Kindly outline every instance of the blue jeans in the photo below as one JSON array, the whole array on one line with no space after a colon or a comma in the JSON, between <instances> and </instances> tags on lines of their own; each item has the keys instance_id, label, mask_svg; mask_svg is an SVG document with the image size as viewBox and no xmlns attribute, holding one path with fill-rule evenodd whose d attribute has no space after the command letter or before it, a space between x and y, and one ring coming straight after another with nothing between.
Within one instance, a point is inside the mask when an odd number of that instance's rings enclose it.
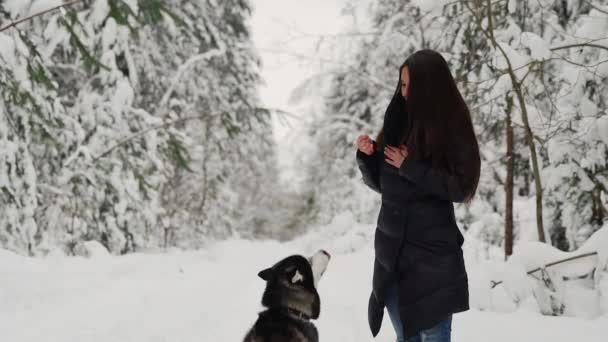
<instances>
[{"instance_id":1,"label":"blue jeans","mask_svg":"<svg viewBox=\"0 0 608 342\"><path fill-rule=\"evenodd\" d=\"M397 342L450 342L451 338L451 327L452 315L441 321L433 327L425 330L420 331L417 335L410 337L406 339L403 334L403 323L400 317L398 301L398 294L397 281L392 281L388 288L385 301L387 310L391 321L397 336Z\"/></svg>"}]
</instances>

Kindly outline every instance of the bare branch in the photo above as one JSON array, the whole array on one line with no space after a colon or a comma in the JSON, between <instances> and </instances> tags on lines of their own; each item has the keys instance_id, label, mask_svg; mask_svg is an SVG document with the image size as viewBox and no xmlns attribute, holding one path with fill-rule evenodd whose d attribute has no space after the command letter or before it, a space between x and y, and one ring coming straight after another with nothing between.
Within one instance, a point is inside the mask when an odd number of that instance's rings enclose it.
<instances>
[{"instance_id":1,"label":"bare branch","mask_svg":"<svg viewBox=\"0 0 608 342\"><path fill-rule=\"evenodd\" d=\"M603 49L608 51L608 46L598 45L599 44L585 43L580 43L576 44L572 44L561 46L550 48L551 51L555 51L565 49L577 47L592 47L600 49Z\"/></svg>"},{"instance_id":2,"label":"bare branch","mask_svg":"<svg viewBox=\"0 0 608 342\"><path fill-rule=\"evenodd\" d=\"M586 0L582 0L585 2L589 4L590 6L591 7L595 9L599 12L601 13L608 14L608 10L601 8L591 2L592 1Z\"/></svg>"},{"instance_id":3,"label":"bare branch","mask_svg":"<svg viewBox=\"0 0 608 342\"><path fill-rule=\"evenodd\" d=\"M2 32L9 29L10 28L39 16L52 12L61 8L67 7L75 4L81 2L85 1L83 0L72 0L72 1L56 6L40 12L31 15L20 19L16 21L13 21L9 24L1 28L0 27L0 32Z\"/></svg>"},{"instance_id":4,"label":"bare branch","mask_svg":"<svg viewBox=\"0 0 608 342\"><path fill-rule=\"evenodd\" d=\"M100 159L107 155L117 148L131 141L132 140L142 136L149 132L170 127L177 124L189 121L203 118L206 115L198 115L186 117L156 125L151 126L147 128L141 130L132 135L125 138L116 143L97 156L92 159L92 163L96 163Z\"/></svg>"}]
</instances>

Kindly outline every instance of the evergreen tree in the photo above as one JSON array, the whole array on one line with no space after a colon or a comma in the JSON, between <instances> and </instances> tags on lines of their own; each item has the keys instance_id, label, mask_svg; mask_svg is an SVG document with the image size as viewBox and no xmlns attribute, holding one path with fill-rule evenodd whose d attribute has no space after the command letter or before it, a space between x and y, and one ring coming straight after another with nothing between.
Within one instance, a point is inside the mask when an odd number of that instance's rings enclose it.
<instances>
[{"instance_id":1,"label":"evergreen tree","mask_svg":"<svg viewBox=\"0 0 608 342\"><path fill-rule=\"evenodd\" d=\"M114 253L125 253L139 248L177 246L196 247L207 238L249 230L256 217L239 209L247 199L263 207L268 200L262 192L252 190L270 179L275 168L268 111L261 108L257 94L259 61L251 44L247 22L251 10L247 1L215 1L139 0L96 0L77 2L58 11L38 16L0 33L2 68L0 72L1 92L0 140L5 147L0 152L2 167L0 219L0 243L6 248L31 254L46 253L58 246L69 253L79 240L98 240ZM2 4L2 24L47 9L36 1L10 1Z\"/></svg>"}]
</instances>

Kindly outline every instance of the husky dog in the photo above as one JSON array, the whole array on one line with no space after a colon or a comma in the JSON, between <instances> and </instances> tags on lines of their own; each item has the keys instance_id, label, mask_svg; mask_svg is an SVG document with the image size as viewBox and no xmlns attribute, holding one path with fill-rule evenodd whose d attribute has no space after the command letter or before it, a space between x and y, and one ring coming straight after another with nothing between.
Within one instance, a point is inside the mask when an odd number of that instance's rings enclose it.
<instances>
[{"instance_id":1,"label":"husky dog","mask_svg":"<svg viewBox=\"0 0 608 342\"><path fill-rule=\"evenodd\" d=\"M262 300L262 305L268 309L259 313L259 317L244 339L245 342L318 342L318 331L310 320L318 318L320 313L320 300L316 287L318 282L325 271L330 258L330 254L323 250L320 250L309 258L298 255L292 255L280 261L271 267L258 272L258 276L267 282L265 291Z\"/></svg>"}]
</instances>

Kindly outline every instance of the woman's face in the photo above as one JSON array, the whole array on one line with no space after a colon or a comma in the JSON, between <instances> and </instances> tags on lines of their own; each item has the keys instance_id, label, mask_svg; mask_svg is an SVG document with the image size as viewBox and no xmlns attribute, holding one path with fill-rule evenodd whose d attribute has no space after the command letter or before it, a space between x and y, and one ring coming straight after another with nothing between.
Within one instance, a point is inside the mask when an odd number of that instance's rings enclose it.
<instances>
[{"instance_id":1,"label":"woman's face","mask_svg":"<svg viewBox=\"0 0 608 342\"><path fill-rule=\"evenodd\" d=\"M409 76L409 71L407 66L404 66L401 72L401 93L404 98L407 98L408 94L409 85L410 81Z\"/></svg>"}]
</instances>

